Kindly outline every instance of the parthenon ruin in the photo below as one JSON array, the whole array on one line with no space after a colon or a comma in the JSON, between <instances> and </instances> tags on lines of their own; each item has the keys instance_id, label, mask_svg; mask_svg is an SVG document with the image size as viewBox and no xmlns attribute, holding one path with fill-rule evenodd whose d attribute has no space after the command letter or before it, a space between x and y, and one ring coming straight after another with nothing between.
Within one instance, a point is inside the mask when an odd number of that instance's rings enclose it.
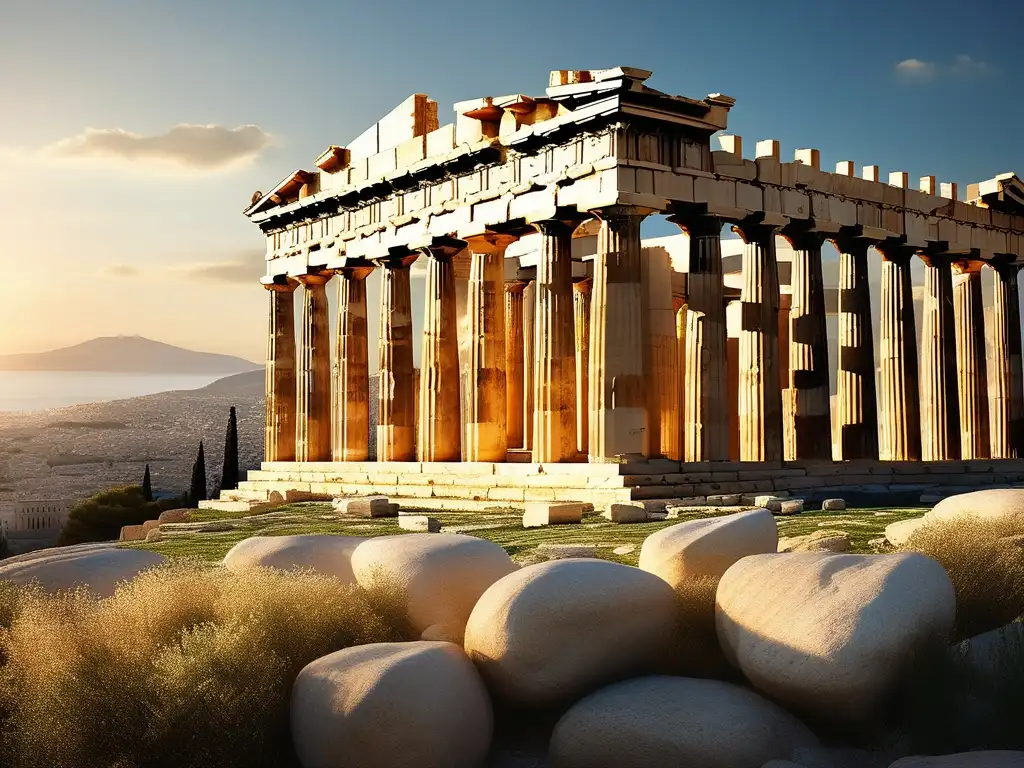
<instances>
[{"instance_id":1,"label":"parthenon ruin","mask_svg":"<svg viewBox=\"0 0 1024 768\"><path fill-rule=\"evenodd\" d=\"M269 335L266 388L266 462L242 487L243 494L386 492L440 508L514 506L533 499L573 499L603 506L618 499L679 497L703 492L814 488L845 483L889 487L973 475L974 483L1024 481L1024 383L1017 276L1024 250L1024 183L1011 173L959 190L929 175L912 188L907 174L841 161L832 173L821 168L817 149L797 149L793 162L783 162L778 141L759 141L754 159L746 159L739 136L722 135L735 100L717 93L696 101L647 87L650 71L624 68L553 72L544 96L516 94L457 103L454 123L438 127L437 103L415 94L346 147L332 146L315 161L316 171L297 170L266 194L257 193L245 213L266 234ZM838 355L830 361L821 248L830 241L838 251ZM670 249L641 241L641 221L662 214L681 230ZM733 281L723 264L723 226L743 240ZM915 259L924 264L923 319L919 344L911 271ZM421 336L413 333L414 286L424 285ZM370 374L379 375L375 441L371 441ZM337 332L332 340L326 289L337 284ZM366 282L379 271L380 307L368 307ZM371 372L370 323L379 323L377 366ZM993 281L992 311L982 311L982 276ZM780 249L787 250L788 280L780 280ZM879 327L872 328L872 289L878 296ZM869 285L869 265L880 271L880 286Z\"/></svg>"}]
</instances>

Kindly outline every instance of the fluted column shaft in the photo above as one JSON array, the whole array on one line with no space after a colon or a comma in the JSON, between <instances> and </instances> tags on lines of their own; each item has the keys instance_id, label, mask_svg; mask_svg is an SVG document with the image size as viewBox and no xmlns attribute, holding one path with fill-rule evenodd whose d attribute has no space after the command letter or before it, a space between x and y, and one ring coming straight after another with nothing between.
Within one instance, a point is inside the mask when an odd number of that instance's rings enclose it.
<instances>
[{"instance_id":1,"label":"fluted column shaft","mask_svg":"<svg viewBox=\"0 0 1024 768\"><path fill-rule=\"evenodd\" d=\"M839 348L837 391L837 433L838 456L839 460L862 459L877 459L879 455L878 440L878 414L875 373L871 304L867 265L868 241L850 237L837 240L840 251L839 270L839 311L838 326Z\"/></svg>"},{"instance_id":2,"label":"fluted column shaft","mask_svg":"<svg viewBox=\"0 0 1024 768\"><path fill-rule=\"evenodd\" d=\"M740 459L744 461L777 461L783 459L781 391L779 373L779 340L778 336L779 290L774 227L754 224L735 227L745 242L743 257L743 287L741 291L742 317L738 348Z\"/></svg>"},{"instance_id":3,"label":"fluted column shaft","mask_svg":"<svg viewBox=\"0 0 1024 768\"><path fill-rule=\"evenodd\" d=\"M469 239L471 258L467 300L469 359L468 363L467 419L464 429L465 460L470 461L505 462L508 447L507 416L504 280L504 255L506 247L516 238L504 235L488 234Z\"/></svg>"},{"instance_id":4,"label":"fluted column shaft","mask_svg":"<svg viewBox=\"0 0 1024 768\"><path fill-rule=\"evenodd\" d=\"M785 455L786 460L830 459L832 454L830 388L825 305L821 257L822 236L812 232L800 232L787 235L793 247L792 276L792 299L789 316L789 371L784 411Z\"/></svg>"},{"instance_id":5,"label":"fluted column shaft","mask_svg":"<svg viewBox=\"0 0 1024 768\"><path fill-rule=\"evenodd\" d=\"M523 294L523 334L521 342L523 347L523 369L524 391L523 420L523 437L522 448L532 451L533 445L535 402L535 392L534 381L536 366L536 361L534 351L537 302L537 287L535 279L527 282Z\"/></svg>"},{"instance_id":6,"label":"fluted column shaft","mask_svg":"<svg viewBox=\"0 0 1024 768\"><path fill-rule=\"evenodd\" d=\"M645 328L641 262L640 226L643 216L628 208L603 211L593 269L593 293L591 307L591 353L589 454L592 459L605 460L624 455L649 455L647 384L644 380Z\"/></svg>"},{"instance_id":7,"label":"fluted column shaft","mask_svg":"<svg viewBox=\"0 0 1024 768\"><path fill-rule=\"evenodd\" d=\"M264 461L294 461L296 456L296 357L294 303L294 291L299 283L287 279L280 283L265 284L270 300L268 341L266 363L265 397L266 409Z\"/></svg>"},{"instance_id":8,"label":"fluted column shaft","mask_svg":"<svg viewBox=\"0 0 1024 768\"><path fill-rule=\"evenodd\" d=\"M511 281L504 284L505 312L505 353L507 441L509 448L524 448L524 291L526 283L522 281Z\"/></svg>"},{"instance_id":9,"label":"fluted column shaft","mask_svg":"<svg viewBox=\"0 0 1024 768\"><path fill-rule=\"evenodd\" d=\"M921 430L918 379L918 360L910 263L913 251L899 246L888 246L881 244L877 246L882 258L880 324L880 370L881 458L892 461L917 461L921 459Z\"/></svg>"},{"instance_id":10,"label":"fluted column shaft","mask_svg":"<svg viewBox=\"0 0 1024 768\"><path fill-rule=\"evenodd\" d=\"M984 312L981 281L982 261L964 261L954 263L953 288L956 358L961 456L964 460L989 458L991 449L990 442L988 388L986 365Z\"/></svg>"},{"instance_id":11,"label":"fluted column shaft","mask_svg":"<svg viewBox=\"0 0 1024 768\"><path fill-rule=\"evenodd\" d=\"M298 357L297 390L296 460L302 462L331 461L331 369L328 306L325 284L330 280L331 274L310 274L296 278L304 285L300 345Z\"/></svg>"},{"instance_id":12,"label":"fluted column shaft","mask_svg":"<svg viewBox=\"0 0 1024 768\"><path fill-rule=\"evenodd\" d=\"M369 456L369 372L366 279L372 272L372 267L347 267L335 271L339 281L338 298L338 319L335 352L332 370L333 413L332 434L332 456L334 461L366 461Z\"/></svg>"},{"instance_id":13,"label":"fluted column shaft","mask_svg":"<svg viewBox=\"0 0 1024 768\"><path fill-rule=\"evenodd\" d=\"M556 462L569 460L576 456L576 388L571 246L572 229L562 221L551 220L534 223L541 235L541 245L536 284L536 309L534 327L534 407L533 458L535 462Z\"/></svg>"},{"instance_id":14,"label":"fluted column shaft","mask_svg":"<svg viewBox=\"0 0 1024 768\"><path fill-rule=\"evenodd\" d=\"M727 386L727 334L721 249L721 220L712 217L693 216L672 219L689 237L688 303L684 311L685 332L684 367L682 377L686 383L683 393L683 433L681 437L685 461L716 461L729 459L729 424L726 404Z\"/></svg>"},{"instance_id":15,"label":"fluted column shaft","mask_svg":"<svg viewBox=\"0 0 1024 768\"><path fill-rule=\"evenodd\" d=\"M992 390L991 449L993 458L1019 458L1024 456L1024 372L1022 368L1022 350L1020 306L1018 284L1019 264L1007 263L993 267L994 297L992 341L992 366L991 370Z\"/></svg>"},{"instance_id":16,"label":"fluted column shaft","mask_svg":"<svg viewBox=\"0 0 1024 768\"><path fill-rule=\"evenodd\" d=\"M423 249L422 254L427 257L427 271L419 398L419 419L417 441L418 460L425 462L461 460L461 425L460 372L458 350L455 274L452 258L455 253L447 249Z\"/></svg>"},{"instance_id":17,"label":"fluted column shaft","mask_svg":"<svg viewBox=\"0 0 1024 768\"><path fill-rule=\"evenodd\" d=\"M925 266L923 353L921 376L922 458L927 461L960 459L961 455L959 405L957 395L956 347L951 261L948 256L922 256Z\"/></svg>"},{"instance_id":18,"label":"fluted column shaft","mask_svg":"<svg viewBox=\"0 0 1024 768\"><path fill-rule=\"evenodd\" d=\"M687 318L688 312L685 298L678 298L674 296L673 303L675 330L675 380L673 384L675 391L675 406L676 454L666 456L678 460L684 460L687 452L685 441L685 418L686 386Z\"/></svg>"},{"instance_id":19,"label":"fluted column shaft","mask_svg":"<svg viewBox=\"0 0 1024 768\"><path fill-rule=\"evenodd\" d=\"M379 461L414 461L416 457L415 413L417 404L417 392L414 378L412 313L410 267L417 255L381 260L382 276L378 357L379 372L378 394L377 457Z\"/></svg>"},{"instance_id":20,"label":"fluted column shaft","mask_svg":"<svg viewBox=\"0 0 1024 768\"><path fill-rule=\"evenodd\" d=\"M592 279L587 278L574 283L573 295L575 330L576 389L577 449L580 453L589 453L589 377L590 353L590 326Z\"/></svg>"}]
</instances>

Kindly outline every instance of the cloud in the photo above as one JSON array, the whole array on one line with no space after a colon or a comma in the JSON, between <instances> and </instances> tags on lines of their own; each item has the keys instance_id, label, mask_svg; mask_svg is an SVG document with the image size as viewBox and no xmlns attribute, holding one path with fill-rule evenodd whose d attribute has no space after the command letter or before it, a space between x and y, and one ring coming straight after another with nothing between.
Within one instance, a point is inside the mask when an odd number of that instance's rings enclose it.
<instances>
[{"instance_id":1,"label":"cloud","mask_svg":"<svg viewBox=\"0 0 1024 768\"><path fill-rule=\"evenodd\" d=\"M177 277L198 281L209 281L222 283L255 285L266 272L265 253L261 250L251 249L240 254L235 258L228 261L199 262L172 267L170 271Z\"/></svg>"},{"instance_id":2,"label":"cloud","mask_svg":"<svg viewBox=\"0 0 1024 768\"><path fill-rule=\"evenodd\" d=\"M955 57L949 70L954 74L963 77L969 77L978 76L986 74L990 71L990 67L986 62L974 59L970 56L965 54L960 54Z\"/></svg>"},{"instance_id":3,"label":"cloud","mask_svg":"<svg viewBox=\"0 0 1024 768\"><path fill-rule=\"evenodd\" d=\"M910 58L898 62L895 67L897 74L906 79L917 80L922 80L931 79L936 74L936 65L933 63L914 58Z\"/></svg>"},{"instance_id":4,"label":"cloud","mask_svg":"<svg viewBox=\"0 0 1024 768\"><path fill-rule=\"evenodd\" d=\"M104 271L106 275L119 278L135 278L140 276L141 274L140 270L133 266L121 264L108 266Z\"/></svg>"},{"instance_id":5,"label":"cloud","mask_svg":"<svg viewBox=\"0 0 1024 768\"><path fill-rule=\"evenodd\" d=\"M992 72L990 65L983 61L974 58L966 54L959 54L949 63L927 61L915 58L909 58L898 62L894 67L896 73L902 80L921 82L943 77L970 78L981 77Z\"/></svg>"},{"instance_id":6,"label":"cloud","mask_svg":"<svg viewBox=\"0 0 1024 768\"><path fill-rule=\"evenodd\" d=\"M146 137L120 128L104 129L87 129L81 134L63 139L41 150L42 155L62 159L87 159L128 163L136 167L174 168L196 172L216 171L248 163L260 155L270 143L271 136L256 125L247 125L231 128L218 125L200 125L180 124L161 134Z\"/></svg>"}]
</instances>

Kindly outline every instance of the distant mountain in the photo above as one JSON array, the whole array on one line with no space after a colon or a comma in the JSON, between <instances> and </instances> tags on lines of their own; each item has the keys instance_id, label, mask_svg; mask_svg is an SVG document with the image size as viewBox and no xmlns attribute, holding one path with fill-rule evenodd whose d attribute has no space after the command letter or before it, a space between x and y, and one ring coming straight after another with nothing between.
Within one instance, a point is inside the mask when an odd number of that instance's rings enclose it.
<instances>
[{"instance_id":1,"label":"distant mountain","mask_svg":"<svg viewBox=\"0 0 1024 768\"><path fill-rule=\"evenodd\" d=\"M193 351L137 336L99 337L70 347L39 353L0 355L0 371L82 371L175 374L229 374L252 370L260 367L256 363L234 356Z\"/></svg>"},{"instance_id":2,"label":"distant mountain","mask_svg":"<svg viewBox=\"0 0 1024 768\"><path fill-rule=\"evenodd\" d=\"M235 374L219 379L195 392L199 393L236 396L242 395L265 396L265 369L261 369Z\"/></svg>"}]
</instances>

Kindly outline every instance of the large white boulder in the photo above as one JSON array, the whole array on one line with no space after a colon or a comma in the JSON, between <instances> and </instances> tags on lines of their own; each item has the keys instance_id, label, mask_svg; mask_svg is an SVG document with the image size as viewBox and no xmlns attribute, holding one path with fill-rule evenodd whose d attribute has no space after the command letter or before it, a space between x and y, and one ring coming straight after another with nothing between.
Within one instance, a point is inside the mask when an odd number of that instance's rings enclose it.
<instances>
[{"instance_id":1,"label":"large white boulder","mask_svg":"<svg viewBox=\"0 0 1024 768\"><path fill-rule=\"evenodd\" d=\"M890 768L1024 768L1024 752L1018 751L980 751L940 756L914 756L901 759L891 764Z\"/></svg>"},{"instance_id":2,"label":"large white boulder","mask_svg":"<svg viewBox=\"0 0 1024 768\"><path fill-rule=\"evenodd\" d=\"M494 721L489 696L476 670L457 644L421 641L408 643L372 644L348 648L313 661L300 672L292 688L291 709L292 738L301 764L306 768L470 768L479 765L489 751Z\"/></svg>"},{"instance_id":3,"label":"large white boulder","mask_svg":"<svg viewBox=\"0 0 1024 768\"><path fill-rule=\"evenodd\" d=\"M600 560L566 559L529 566L498 581L481 596L466 626L465 647L493 691L507 700L535 708L571 701L599 686L648 669L660 661L672 638L677 618L675 594L664 581L637 568Z\"/></svg>"},{"instance_id":4,"label":"large white boulder","mask_svg":"<svg viewBox=\"0 0 1024 768\"><path fill-rule=\"evenodd\" d=\"M798 747L818 744L815 736L805 725L775 704L742 687L714 680L656 676L633 679L604 688L576 703L558 722L551 738L550 757L552 768L662 768L666 766L698 766L702 768L755 768L772 759L784 759Z\"/></svg>"},{"instance_id":5,"label":"large white boulder","mask_svg":"<svg viewBox=\"0 0 1024 768\"><path fill-rule=\"evenodd\" d=\"M640 568L658 576L676 589L685 581L703 577L719 578L735 562L748 555L775 552L778 544L778 527L772 515L767 509L757 509L724 516L689 521L670 526L648 536L643 543L639 560Z\"/></svg>"},{"instance_id":6,"label":"large white boulder","mask_svg":"<svg viewBox=\"0 0 1024 768\"><path fill-rule=\"evenodd\" d=\"M331 576L346 584L355 583L351 562L352 551L366 538L334 535L292 535L288 536L255 536L242 540L226 553L223 563L228 570L236 572L255 567L264 567L282 570L311 569L325 575Z\"/></svg>"},{"instance_id":7,"label":"large white boulder","mask_svg":"<svg viewBox=\"0 0 1024 768\"><path fill-rule=\"evenodd\" d=\"M904 545L918 529L926 525L928 521L927 517L922 516L892 523L886 526L885 531L885 538L892 545L896 547L900 547Z\"/></svg>"},{"instance_id":8,"label":"large white boulder","mask_svg":"<svg viewBox=\"0 0 1024 768\"><path fill-rule=\"evenodd\" d=\"M822 553L788 553L746 557L730 568L721 579L716 596L716 623L719 639L727 658L761 691L800 710L841 724L859 722L891 690L918 644L947 636L953 624L956 605L954 588L940 563L921 554L857 555Z\"/></svg>"},{"instance_id":9,"label":"large white boulder","mask_svg":"<svg viewBox=\"0 0 1024 768\"><path fill-rule=\"evenodd\" d=\"M131 580L141 572L165 563L167 559L162 555L142 549L117 547L108 545L81 545L46 549L20 556L0 563L0 579L22 586L35 582L48 592L53 592L83 587L100 597L107 597L113 594L117 585L121 582Z\"/></svg>"},{"instance_id":10,"label":"large white boulder","mask_svg":"<svg viewBox=\"0 0 1024 768\"><path fill-rule=\"evenodd\" d=\"M950 496L940 501L924 516L929 520L948 520L966 516L972 516L987 520L994 520L1024 515L1024 489L989 489Z\"/></svg>"},{"instance_id":11,"label":"large white boulder","mask_svg":"<svg viewBox=\"0 0 1024 768\"><path fill-rule=\"evenodd\" d=\"M490 541L466 535L443 533L414 533L367 539L357 546L351 556L352 569L358 583L365 588L384 586L402 595L407 608L407 616L413 629L425 640L447 640L461 643L467 620L478 599L492 584L518 568L502 547Z\"/></svg>"}]
</instances>

